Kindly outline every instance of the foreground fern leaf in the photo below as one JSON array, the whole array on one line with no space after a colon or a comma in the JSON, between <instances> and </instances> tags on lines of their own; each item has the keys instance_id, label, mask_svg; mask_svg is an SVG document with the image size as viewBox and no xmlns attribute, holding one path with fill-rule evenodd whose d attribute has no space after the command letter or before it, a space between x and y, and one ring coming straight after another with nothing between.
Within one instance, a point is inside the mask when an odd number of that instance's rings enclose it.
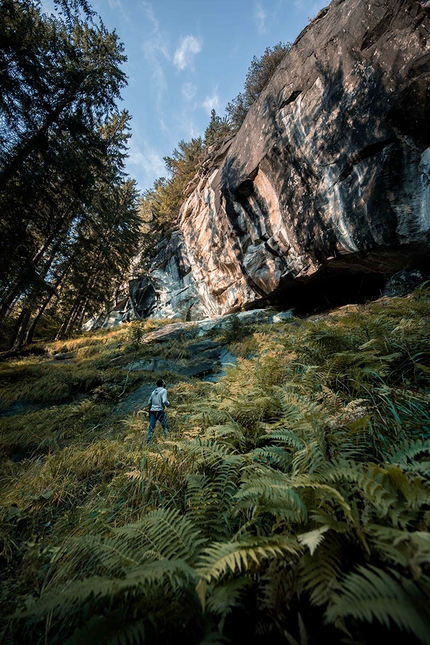
<instances>
[{"instance_id":1,"label":"foreground fern leaf","mask_svg":"<svg viewBox=\"0 0 430 645\"><path fill-rule=\"evenodd\" d=\"M227 543L215 543L205 549L202 554L197 569L198 573L209 582L217 581L225 575L251 571L259 566L263 560L270 558L283 557L286 553L295 556L302 550L294 537L286 536L264 537L260 536L251 536Z\"/></svg>"},{"instance_id":2,"label":"foreground fern leaf","mask_svg":"<svg viewBox=\"0 0 430 645\"><path fill-rule=\"evenodd\" d=\"M424 645L430 645L430 620L429 597L424 594L418 585L394 572L389 573L375 567L367 568L360 566L356 572L347 576L341 585L339 594L329 607L326 614L328 620L332 622L341 617L350 617L360 620L370 622L375 619L389 628L392 622L402 629L414 634ZM429 588L430 579L427 579L427 592Z\"/></svg>"}]
</instances>

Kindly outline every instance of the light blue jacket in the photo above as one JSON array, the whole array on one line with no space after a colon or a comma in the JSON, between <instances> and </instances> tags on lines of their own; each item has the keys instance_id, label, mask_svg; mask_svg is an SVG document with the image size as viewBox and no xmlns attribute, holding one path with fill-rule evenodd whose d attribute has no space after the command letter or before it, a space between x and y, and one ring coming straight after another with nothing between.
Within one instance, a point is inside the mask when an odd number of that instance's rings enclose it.
<instances>
[{"instance_id":1,"label":"light blue jacket","mask_svg":"<svg viewBox=\"0 0 430 645\"><path fill-rule=\"evenodd\" d=\"M148 401L148 405L150 405L150 411L162 411L166 407L170 405L170 404L167 398L167 390L161 387L157 387L151 394Z\"/></svg>"}]
</instances>

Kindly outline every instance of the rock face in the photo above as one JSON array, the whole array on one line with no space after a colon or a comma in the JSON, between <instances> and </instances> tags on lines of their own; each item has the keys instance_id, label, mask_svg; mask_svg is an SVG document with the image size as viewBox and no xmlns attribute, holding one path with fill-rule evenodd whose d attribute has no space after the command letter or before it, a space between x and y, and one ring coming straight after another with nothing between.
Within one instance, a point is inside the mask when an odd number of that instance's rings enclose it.
<instances>
[{"instance_id":1,"label":"rock face","mask_svg":"<svg viewBox=\"0 0 430 645\"><path fill-rule=\"evenodd\" d=\"M134 285L136 305L143 315L187 314L189 320L218 315L263 303L291 305L299 287L314 284L316 293L338 276L351 285L356 275L383 276L407 268L429 270L430 214L430 3L401 0L333 0L298 37L258 100L254 103L237 135L214 145L198 176L190 186L179 216L179 228L154 260L150 280ZM140 307L138 298L148 298L149 307Z\"/></svg>"}]
</instances>

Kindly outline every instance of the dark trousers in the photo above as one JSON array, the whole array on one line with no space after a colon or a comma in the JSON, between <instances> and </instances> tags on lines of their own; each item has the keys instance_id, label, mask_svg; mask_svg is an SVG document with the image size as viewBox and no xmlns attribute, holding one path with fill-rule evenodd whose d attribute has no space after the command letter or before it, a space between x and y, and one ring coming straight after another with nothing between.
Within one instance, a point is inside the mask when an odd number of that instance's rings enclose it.
<instances>
[{"instance_id":1,"label":"dark trousers","mask_svg":"<svg viewBox=\"0 0 430 645\"><path fill-rule=\"evenodd\" d=\"M161 424L163 429L162 431L164 436L166 431L169 432L169 429L167 417L164 411L163 410L159 411L150 411L149 416L149 424L147 442L151 442L156 423L158 420Z\"/></svg>"}]
</instances>

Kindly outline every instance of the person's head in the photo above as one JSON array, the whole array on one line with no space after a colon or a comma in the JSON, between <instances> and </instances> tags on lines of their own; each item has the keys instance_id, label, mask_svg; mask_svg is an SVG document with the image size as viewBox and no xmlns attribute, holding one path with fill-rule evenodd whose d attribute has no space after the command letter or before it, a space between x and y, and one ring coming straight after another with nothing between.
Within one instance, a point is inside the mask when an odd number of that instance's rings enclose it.
<instances>
[{"instance_id":1,"label":"person's head","mask_svg":"<svg viewBox=\"0 0 430 645\"><path fill-rule=\"evenodd\" d=\"M165 381L164 383L163 379L158 379L156 383L157 387L165 387Z\"/></svg>"}]
</instances>

